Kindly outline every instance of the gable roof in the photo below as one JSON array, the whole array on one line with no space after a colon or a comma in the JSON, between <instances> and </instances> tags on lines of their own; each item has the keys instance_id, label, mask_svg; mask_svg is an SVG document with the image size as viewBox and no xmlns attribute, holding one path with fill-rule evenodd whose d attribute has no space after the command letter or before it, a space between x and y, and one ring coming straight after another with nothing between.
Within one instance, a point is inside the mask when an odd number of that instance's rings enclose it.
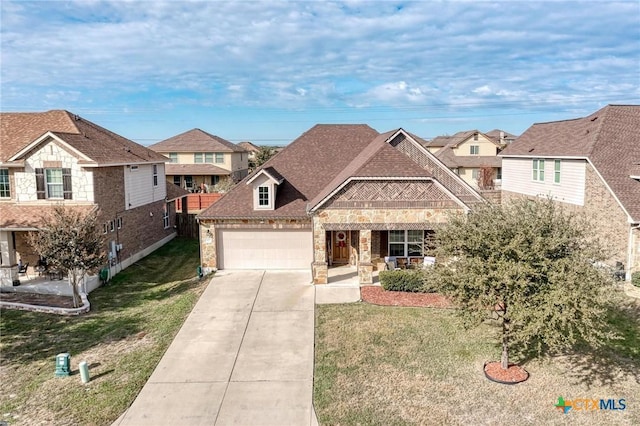
<instances>
[{"instance_id":1,"label":"gable roof","mask_svg":"<svg viewBox=\"0 0 640 426\"><path fill-rule=\"evenodd\" d=\"M220 137L208 133L200 129L196 128L164 140L149 146L150 149L159 152L247 152L243 148L228 141Z\"/></svg>"},{"instance_id":2,"label":"gable roof","mask_svg":"<svg viewBox=\"0 0 640 426\"><path fill-rule=\"evenodd\" d=\"M244 141L237 144L239 146L248 152L257 152L261 149L260 148L251 142L247 141Z\"/></svg>"},{"instance_id":3,"label":"gable roof","mask_svg":"<svg viewBox=\"0 0 640 426\"><path fill-rule=\"evenodd\" d=\"M534 124L500 154L504 157L566 157L587 159L602 177L622 206L634 222L640 222L640 182L631 178L631 172L640 162L640 105L609 105L586 117L570 120Z\"/></svg>"},{"instance_id":4,"label":"gable roof","mask_svg":"<svg viewBox=\"0 0 640 426\"><path fill-rule=\"evenodd\" d=\"M431 177L431 173L424 169L414 162L406 155L389 145L388 139L402 129L397 129L379 135L375 138L354 158L352 162L339 173L335 177L326 187L322 189L314 199L309 204L310 208L313 208L322 200L350 177Z\"/></svg>"},{"instance_id":5,"label":"gable roof","mask_svg":"<svg viewBox=\"0 0 640 426\"><path fill-rule=\"evenodd\" d=\"M494 167L501 167L502 159L496 156L482 156L460 155L455 155L451 147L444 147L436 152L434 155L449 168L455 168L462 167L471 168Z\"/></svg>"},{"instance_id":6,"label":"gable roof","mask_svg":"<svg viewBox=\"0 0 640 426\"><path fill-rule=\"evenodd\" d=\"M490 131L483 134L492 139L497 143L502 145L513 142L517 136L503 130L499 129L494 129Z\"/></svg>"},{"instance_id":7,"label":"gable roof","mask_svg":"<svg viewBox=\"0 0 640 426\"><path fill-rule=\"evenodd\" d=\"M56 138L74 150L84 155L88 160L83 162L87 165L133 164L166 162L167 158L130 140L125 138L65 110L52 110L47 112L25 113L0 113L0 162L20 161L31 149L36 148L40 143L48 139L46 135Z\"/></svg>"},{"instance_id":8,"label":"gable roof","mask_svg":"<svg viewBox=\"0 0 640 426\"><path fill-rule=\"evenodd\" d=\"M308 201L312 199L376 137L379 133L365 124L349 125L335 125L319 124L305 132L277 155L264 164L262 168L270 168L284 179L278 190L274 210L253 211L253 187L242 183L251 179L260 169L247 177L218 201L200 214L198 218L212 218L237 217L257 218L264 217L307 218L306 208Z\"/></svg>"}]
</instances>

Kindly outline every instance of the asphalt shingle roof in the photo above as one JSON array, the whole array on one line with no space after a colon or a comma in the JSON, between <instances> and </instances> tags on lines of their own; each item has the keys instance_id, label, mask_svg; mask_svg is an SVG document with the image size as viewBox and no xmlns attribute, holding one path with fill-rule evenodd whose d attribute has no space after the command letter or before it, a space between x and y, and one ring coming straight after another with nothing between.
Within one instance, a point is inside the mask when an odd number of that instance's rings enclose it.
<instances>
[{"instance_id":1,"label":"asphalt shingle roof","mask_svg":"<svg viewBox=\"0 0 640 426\"><path fill-rule=\"evenodd\" d=\"M52 111L33 113L1 113L0 118L0 161L6 162L41 136L49 131L89 158L97 165L120 164L131 164L149 162L155 163L168 161L166 157L65 110L52 110Z\"/></svg>"},{"instance_id":2,"label":"asphalt shingle roof","mask_svg":"<svg viewBox=\"0 0 640 426\"><path fill-rule=\"evenodd\" d=\"M504 157L514 156L537 157L569 157L588 158L606 182L635 222L640 222L640 182L631 178L631 170L640 163L640 105L609 105L586 117L570 120L534 124L500 154Z\"/></svg>"},{"instance_id":3,"label":"asphalt shingle roof","mask_svg":"<svg viewBox=\"0 0 640 426\"><path fill-rule=\"evenodd\" d=\"M150 149L160 152L246 152L245 149L222 138L208 133L200 129L196 128L164 140L149 146Z\"/></svg>"}]
</instances>

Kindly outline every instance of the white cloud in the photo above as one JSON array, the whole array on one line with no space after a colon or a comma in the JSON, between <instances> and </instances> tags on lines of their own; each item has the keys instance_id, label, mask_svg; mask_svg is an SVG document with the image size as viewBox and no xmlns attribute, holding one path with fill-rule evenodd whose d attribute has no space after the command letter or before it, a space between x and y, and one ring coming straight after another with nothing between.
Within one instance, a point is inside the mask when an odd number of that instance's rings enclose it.
<instances>
[{"instance_id":1,"label":"white cloud","mask_svg":"<svg viewBox=\"0 0 640 426\"><path fill-rule=\"evenodd\" d=\"M417 105L421 104L474 105L502 99L522 105L582 101L598 102L602 99L640 97L637 75L640 54L637 3L598 2L598 12L593 14L593 3L533 2L492 3L444 2L420 2L401 4L386 2L159 2L153 1L55 2L31 4L2 0L1 77L3 105L19 107L35 103L33 94L80 92L92 95L86 98L112 100L114 94L147 93L210 103L213 93L220 104L284 107L347 105Z\"/></svg>"}]
</instances>

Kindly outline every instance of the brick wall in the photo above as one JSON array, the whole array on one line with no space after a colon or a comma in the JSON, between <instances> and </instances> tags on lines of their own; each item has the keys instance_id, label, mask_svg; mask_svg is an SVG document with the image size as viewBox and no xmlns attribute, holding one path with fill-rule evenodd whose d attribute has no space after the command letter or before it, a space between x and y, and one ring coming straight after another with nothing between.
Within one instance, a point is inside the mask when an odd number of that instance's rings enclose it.
<instances>
[{"instance_id":1,"label":"brick wall","mask_svg":"<svg viewBox=\"0 0 640 426\"><path fill-rule=\"evenodd\" d=\"M591 165L587 163L585 181L585 198L584 207L558 201L567 211L573 211L585 214L593 224L589 232L593 236L602 239L606 244L607 262L614 265L616 261L621 261L627 267L629 228L626 215L611 193L604 184ZM503 190L502 195L503 202L524 195Z\"/></svg>"}]
</instances>

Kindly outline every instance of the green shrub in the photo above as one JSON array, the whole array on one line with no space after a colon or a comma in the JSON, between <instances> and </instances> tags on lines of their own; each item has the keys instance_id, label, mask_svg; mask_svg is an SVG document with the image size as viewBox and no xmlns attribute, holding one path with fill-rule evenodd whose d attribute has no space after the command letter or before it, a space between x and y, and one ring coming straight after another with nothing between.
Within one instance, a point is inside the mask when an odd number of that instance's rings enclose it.
<instances>
[{"instance_id":1,"label":"green shrub","mask_svg":"<svg viewBox=\"0 0 640 426\"><path fill-rule=\"evenodd\" d=\"M382 286L385 290L392 291L419 292L424 292L423 280L424 276L423 271L419 270L395 270L393 271L381 271L379 275L380 281Z\"/></svg>"},{"instance_id":2,"label":"green shrub","mask_svg":"<svg viewBox=\"0 0 640 426\"><path fill-rule=\"evenodd\" d=\"M632 274L632 281L631 279L632 284L638 287L640 287L640 271L639 271Z\"/></svg>"}]
</instances>

